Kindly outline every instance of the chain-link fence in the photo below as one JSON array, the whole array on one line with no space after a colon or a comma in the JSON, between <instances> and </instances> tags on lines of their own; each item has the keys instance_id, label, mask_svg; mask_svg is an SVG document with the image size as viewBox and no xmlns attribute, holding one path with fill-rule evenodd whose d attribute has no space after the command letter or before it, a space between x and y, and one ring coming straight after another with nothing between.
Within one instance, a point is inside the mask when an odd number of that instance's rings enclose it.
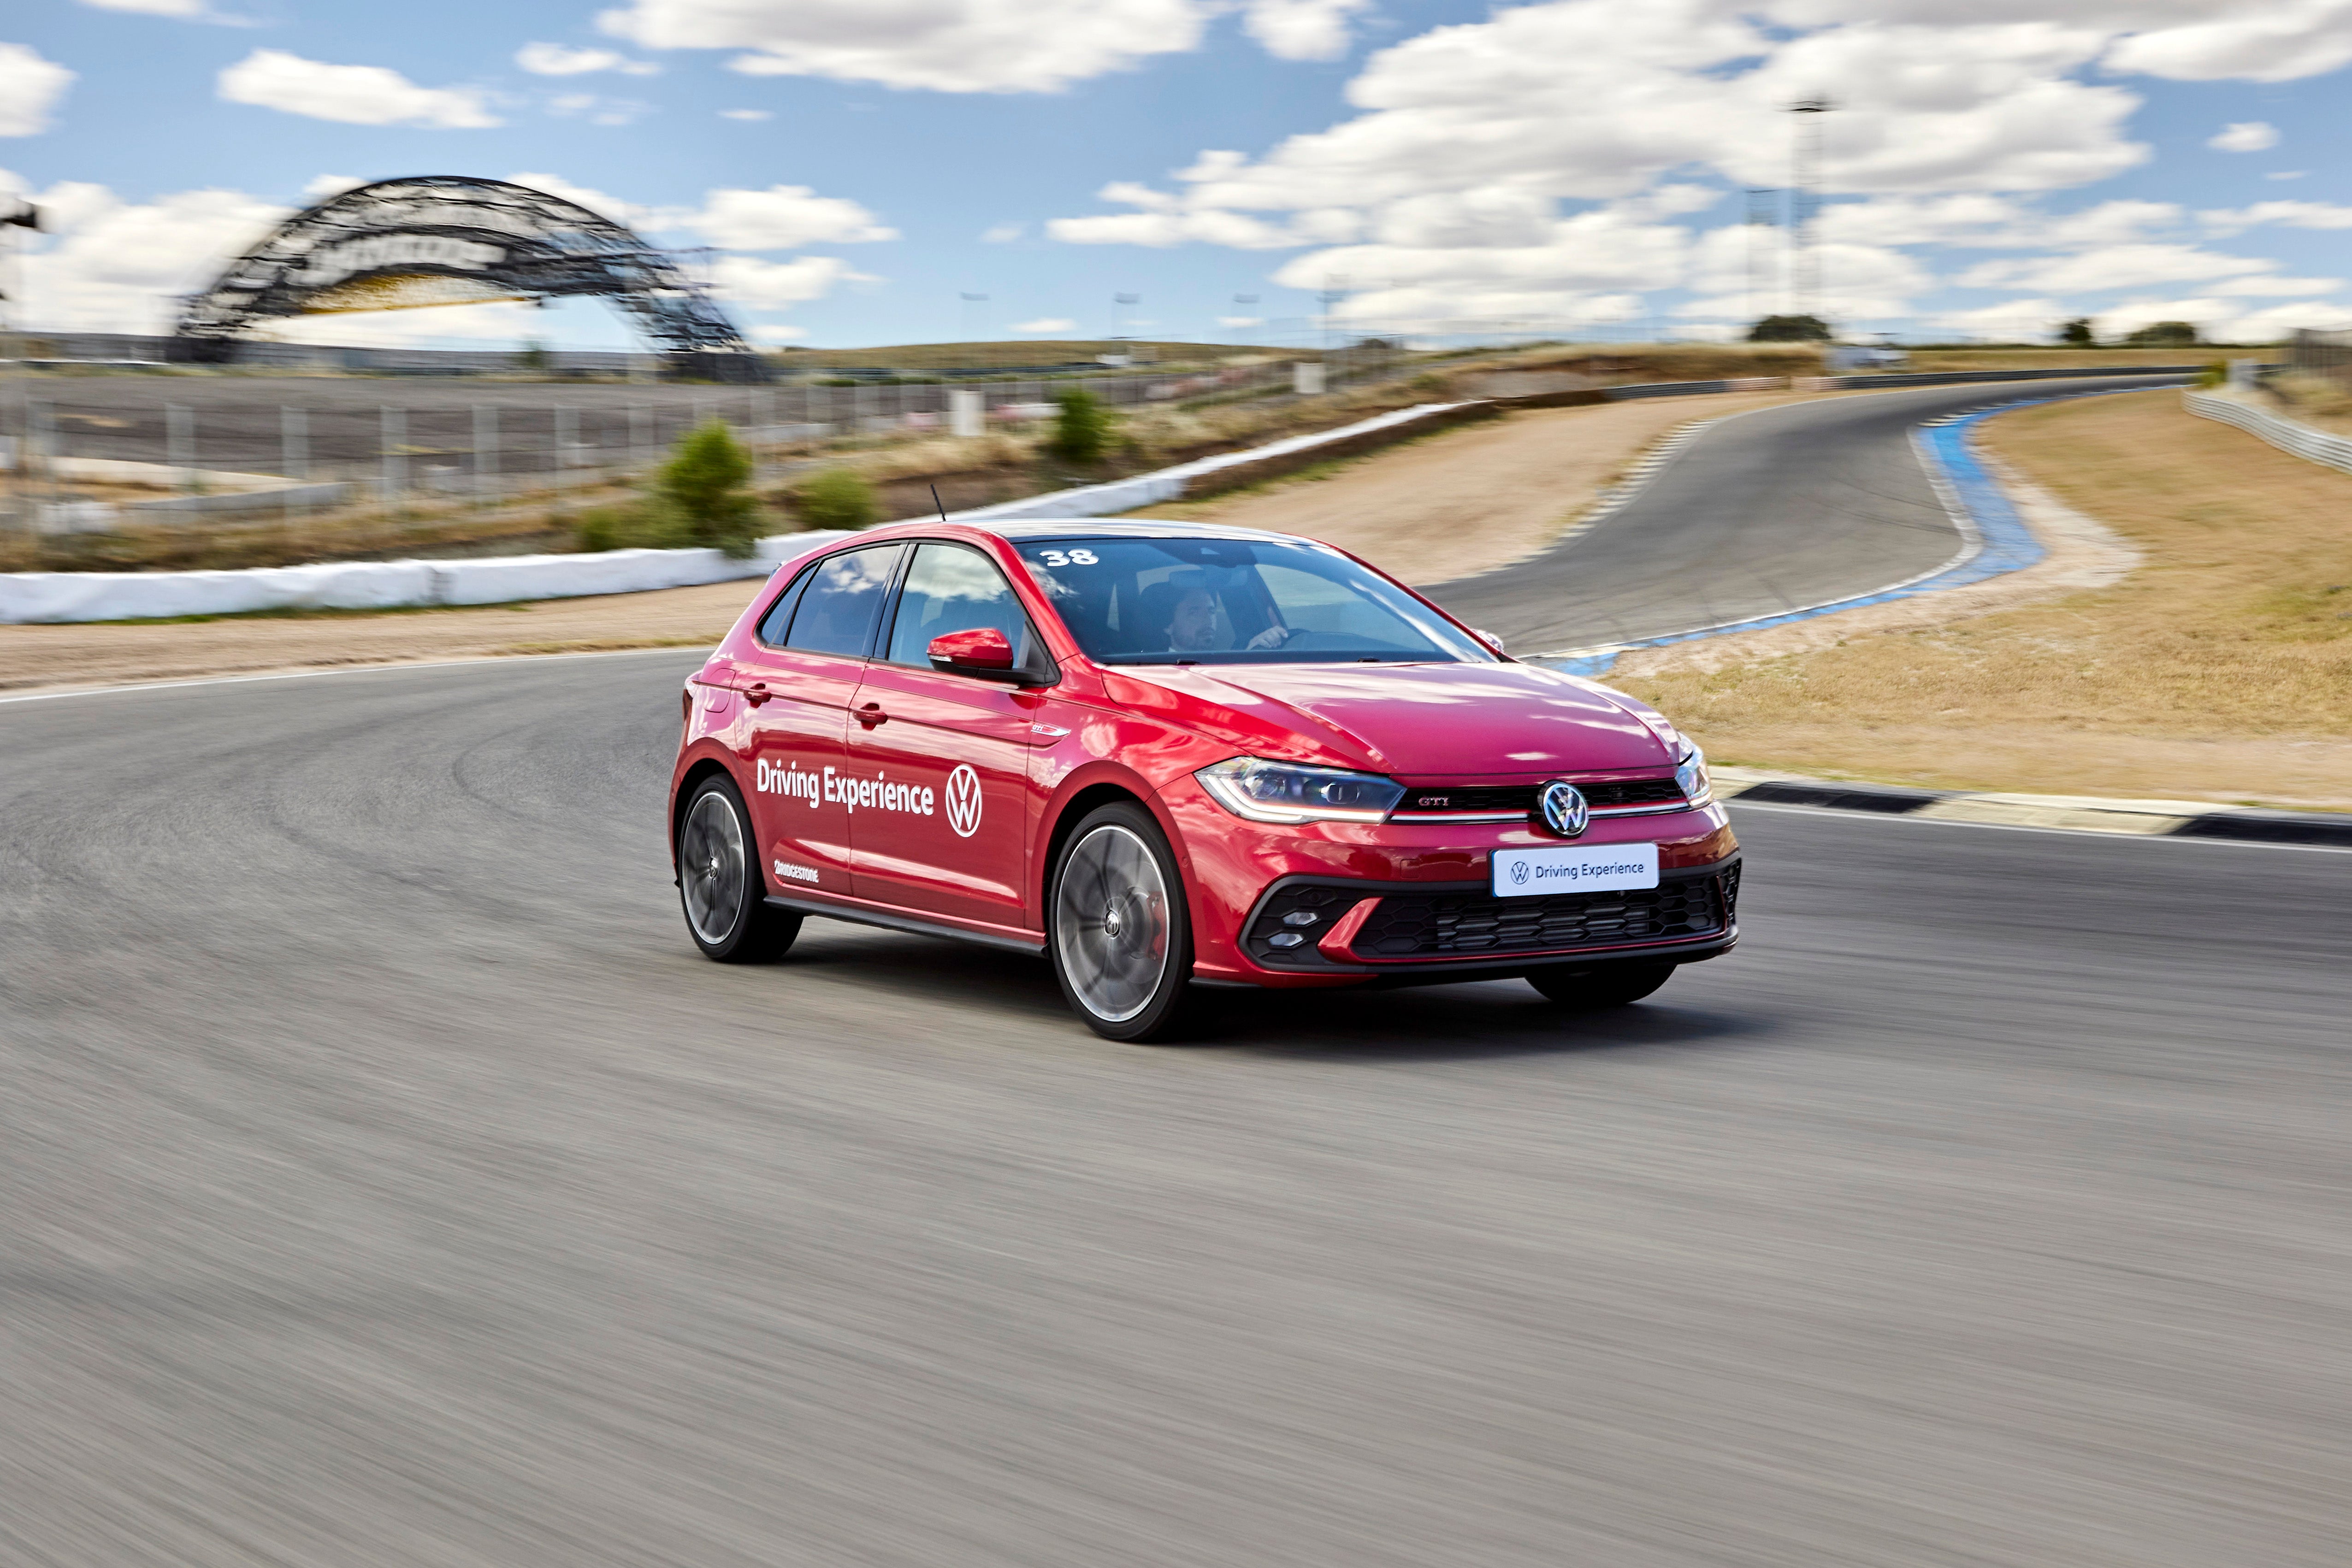
<instances>
[{"instance_id":1,"label":"chain-link fence","mask_svg":"<svg viewBox=\"0 0 2352 1568\"><path fill-rule=\"evenodd\" d=\"M1307 361L1265 361L1188 371L951 382L906 379L743 388L613 384L572 386L326 377L258 382L243 377L41 377L20 380L0 401L0 461L15 481L1 503L14 526L48 531L98 531L125 521L172 522L280 509L468 500L486 506L594 488L656 465L687 430L714 419L730 425L772 471L788 452L835 437L1021 429L1056 413L1055 399L1076 385L1118 408L1312 395L1394 371L1400 356L1385 345L1368 345Z\"/></svg>"}]
</instances>

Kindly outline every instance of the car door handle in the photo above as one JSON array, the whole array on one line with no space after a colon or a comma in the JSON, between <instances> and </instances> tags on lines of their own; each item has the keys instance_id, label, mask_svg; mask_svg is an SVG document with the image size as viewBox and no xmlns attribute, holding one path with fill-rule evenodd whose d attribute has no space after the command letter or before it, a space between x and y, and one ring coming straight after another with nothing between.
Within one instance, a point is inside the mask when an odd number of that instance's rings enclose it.
<instances>
[{"instance_id":1,"label":"car door handle","mask_svg":"<svg viewBox=\"0 0 2352 1568\"><path fill-rule=\"evenodd\" d=\"M869 703L856 711L854 716L859 722L869 729L887 721L888 716L883 711L878 703Z\"/></svg>"},{"instance_id":2,"label":"car door handle","mask_svg":"<svg viewBox=\"0 0 2352 1568\"><path fill-rule=\"evenodd\" d=\"M762 704L775 695L764 683L756 682L745 688L743 695L748 704L755 707Z\"/></svg>"}]
</instances>

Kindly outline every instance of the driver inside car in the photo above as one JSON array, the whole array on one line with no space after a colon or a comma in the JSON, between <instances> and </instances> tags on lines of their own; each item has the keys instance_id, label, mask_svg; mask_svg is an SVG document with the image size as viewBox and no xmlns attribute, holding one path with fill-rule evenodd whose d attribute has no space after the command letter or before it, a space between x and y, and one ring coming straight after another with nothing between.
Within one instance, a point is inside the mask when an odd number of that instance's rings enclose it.
<instances>
[{"instance_id":1,"label":"driver inside car","mask_svg":"<svg viewBox=\"0 0 2352 1568\"><path fill-rule=\"evenodd\" d=\"M1198 580L1171 586L1174 603L1166 611L1167 650L1179 653L1224 652L1229 643L1219 632L1219 604L1215 593L1203 582ZM1290 637L1288 629L1277 624L1266 627L1242 645L1254 650L1278 648Z\"/></svg>"}]
</instances>

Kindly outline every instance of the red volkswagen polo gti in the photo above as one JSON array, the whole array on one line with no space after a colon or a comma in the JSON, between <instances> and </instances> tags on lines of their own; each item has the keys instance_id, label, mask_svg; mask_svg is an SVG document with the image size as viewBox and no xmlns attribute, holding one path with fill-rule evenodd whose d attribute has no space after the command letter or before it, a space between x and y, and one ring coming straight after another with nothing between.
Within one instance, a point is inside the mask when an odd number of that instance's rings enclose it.
<instances>
[{"instance_id":1,"label":"red volkswagen polo gti","mask_svg":"<svg viewBox=\"0 0 2352 1568\"><path fill-rule=\"evenodd\" d=\"M781 954L810 915L971 940L1047 957L1069 1003L1096 1032L1126 1040L1167 1033L1198 988L1386 986L1519 976L1563 1004L1611 1007L1648 996L1680 965L1720 955L1735 942L1738 850L1696 747L1652 708L1585 680L1515 661L1414 592L1344 552L1310 540L1202 525L1074 521L900 525L834 540L782 567L687 688L669 826L688 926L708 956L735 962Z\"/></svg>"}]
</instances>

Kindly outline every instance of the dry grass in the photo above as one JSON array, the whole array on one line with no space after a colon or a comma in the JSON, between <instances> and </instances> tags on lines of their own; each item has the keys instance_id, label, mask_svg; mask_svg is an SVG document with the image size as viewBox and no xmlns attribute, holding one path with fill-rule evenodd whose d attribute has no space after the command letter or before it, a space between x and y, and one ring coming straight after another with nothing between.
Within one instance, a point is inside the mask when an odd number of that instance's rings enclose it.
<instances>
[{"instance_id":1,"label":"dry grass","mask_svg":"<svg viewBox=\"0 0 2352 1568\"><path fill-rule=\"evenodd\" d=\"M1837 647L1733 669L1628 677L1623 684L1685 722L1724 762L1956 787L2352 806L2352 477L2295 460L2231 428L2185 414L2175 393L2161 392L2035 407L1989 423L1986 440L1996 453L2139 547L2146 564L2112 587L1924 629L1855 636Z\"/></svg>"}]
</instances>

